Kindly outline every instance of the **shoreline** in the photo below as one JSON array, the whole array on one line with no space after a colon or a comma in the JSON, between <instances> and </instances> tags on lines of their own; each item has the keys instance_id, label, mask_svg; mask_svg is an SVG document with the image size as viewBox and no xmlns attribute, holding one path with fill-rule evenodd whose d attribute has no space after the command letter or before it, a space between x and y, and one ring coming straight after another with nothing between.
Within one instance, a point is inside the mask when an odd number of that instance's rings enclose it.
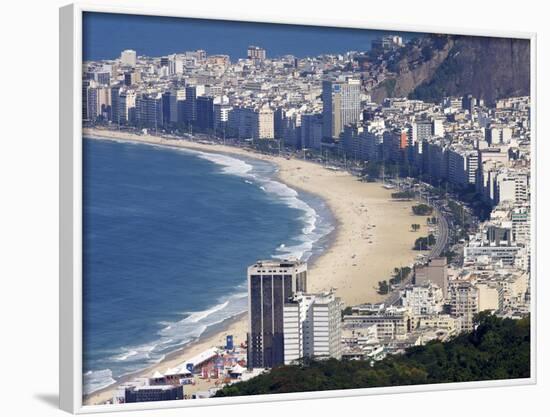
<instances>
[{"instance_id":1,"label":"shoreline","mask_svg":"<svg viewBox=\"0 0 550 417\"><path fill-rule=\"evenodd\" d=\"M242 323L246 323L247 311L228 318L220 323L209 327L198 337L194 340L165 355L163 359L157 363L124 375L114 382L89 394L83 395L83 405L95 405L104 403L112 398L118 386L139 377L147 376L152 374L156 371L164 370L177 366L185 359L193 356L213 346L222 341L234 328L239 334ZM232 333L234 336L234 344L239 345L246 340L237 334Z\"/></svg>"},{"instance_id":2,"label":"shoreline","mask_svg":"<svg viewBox=\"0 0 550 417\"><path fill-rule=\"evenodd\" d=\"M308 265L308 292L317 292L333 288L346 305L381 301L385 296L377 295L377 281L389 278L394 267L409 265L413 263L418 252L412 250L413 241L426 230L424 217L412 215L410 208L415 201L396 201L391 199L391 192L378 183L363 183L347 172L327 170L322 166L313 162L257 153L249 149L173 138L167 138L102 129L84 128L83 136L99 140L111 140L179 148L203 152L227 154L271 162L278 167L275 178L292 189L316 196L325 202L334 219L334 228L328 235L328 247ZM236 345L246 341L247 313L242 313L208 329L194 341L170 353L159 363L127 375L114 383L84 397L84 405L103 403L111 398L117 386L136 377L150 375L156 371L161 372L182 362L187 358L212 346L222 345L226 334L233 334ZM410 223L421 223L421 229L417 232L410 232ZM391 222L383 221L391 218Z\"/></svg>"}]
</instances>

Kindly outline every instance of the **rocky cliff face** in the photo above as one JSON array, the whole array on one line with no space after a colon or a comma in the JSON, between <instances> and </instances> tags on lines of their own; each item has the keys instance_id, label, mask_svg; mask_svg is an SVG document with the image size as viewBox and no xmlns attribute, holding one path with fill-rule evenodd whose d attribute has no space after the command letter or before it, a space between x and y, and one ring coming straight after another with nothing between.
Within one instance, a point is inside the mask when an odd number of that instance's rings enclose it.
<instances>
[{"instance_id":1,"label":"rocky cliff face","mask_svg":"<svg viewBox=\"0 0 550 417\"><path fill-rule=\"evenodd\" d=\"M530 90L530 40L499 38L459 36L441 36L429 35L419 41L408 49L394 66L395 73L379 85L372 93L373 100L379 102L386 97L401 97L406 96L427 101L437 101L446 96L459 96L471 94L490 103L499 98L509 96L528 95Z\"/></svg>"},{"instance_id":2,"label":"rocky cliff face","mask_svg":"<svg viewBox=\"0 0 550 417\"><path fill-rule=\"evenodd\" d=\"M453 40L444 38L440 43L439 48L429 40L424 40L417 44L409 45L404 53L402 53L397 64L390 65L390 68L396 72L395 76L391 76L385 80L371 93L372 99L376 102L380 102L387 97L406 97L417 88L416 87L430 81L441 64L446 60L453 45Z\"/></svg>"}]
</instances>

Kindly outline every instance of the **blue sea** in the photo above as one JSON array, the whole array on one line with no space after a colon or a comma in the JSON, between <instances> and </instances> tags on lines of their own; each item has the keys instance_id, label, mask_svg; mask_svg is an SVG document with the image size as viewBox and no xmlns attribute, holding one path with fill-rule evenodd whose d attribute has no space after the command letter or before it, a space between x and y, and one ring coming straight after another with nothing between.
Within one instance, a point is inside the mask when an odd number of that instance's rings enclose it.
<instances>
[{"instance_id":1,"label":"blue sea","mask_svg":"<svg viewBox=\"0 0 550 417\"><path fill-rule=\"evenodd\" d=\"M196 339L207 329L245 311L247 306L246 267L258 259L293 256L311 261L322 252L328 243L333 226L333 216L320 198L290 189L276 179L276 168L273 164L253 159L127 142L84 139L84 213L83 369L85 395L113 383L121 376L144 368L163 359L165 355Z\"/></svg>"},{"instance_id":2,"label":"blue sea","mask_svg":"<svg viewBox=\"0 0 550 417\"><path fill-rule=\"evenodd\" d=\"M421 33L389 32L375 30L246 22L136 15L86 12L83 17L83 60L115 59L120 56L120 52L125 49L135 49L139 55L159 56L204 48L208 54L228 54L234 61L240 58L246 58L248 45L258 45L266 49L268 57L278 57L288 54L301 58L323 54L340 54L350 51L366 51L370 49L372 40L388 34L400 34L406 40L422 35Z\"/></svg>"}]
</instances>

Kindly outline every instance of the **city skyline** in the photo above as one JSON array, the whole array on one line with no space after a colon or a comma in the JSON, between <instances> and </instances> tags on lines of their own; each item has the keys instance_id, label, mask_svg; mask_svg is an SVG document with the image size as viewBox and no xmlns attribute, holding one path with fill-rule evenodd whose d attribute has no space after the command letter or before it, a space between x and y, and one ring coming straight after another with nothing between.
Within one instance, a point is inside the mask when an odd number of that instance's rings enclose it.
<instances>
[{"instance_id":1,"label":"city skyline","mask_svg":"<svg viewBox=\"0 0 550 417\"><path fill-rule=\"evenodd\" d=\"M159 272L173 293L191 286L196 289L184 294L190 304L196 294L206 297L196 310L186 312L180 322L162 321L161 339L144 345L124 347L126 354L100 358L91 374L119 368L121 362L133 368L142 351L163 358L167 350L156 349L167 340L184 350L129 377L119 371L99 389L91 389L85 398L89 404L192 398L500 379L529 378L528 334L531 302L531 106L524 58L527 46L522 40L438 35L407 39L398 33L372 32L368 48L341 54L317 54L297 57L277 54L277 46L243 31L234 46L238 59L229 58L230 49L209 51L209 40L196 33L197 43L176 53L144 54L129 45L117 49L115 58L88 60L82 68L82 119L85 142L106 161L118 154L123 179L104 171L98 189L110 191L131 214L112 213L107 225L144 220L146 234L172 242L158 258L167 262ZM511 345L477 346L488 327ZM432 357L436 351L469 352L466 366L452 354L433 365ZM169 30L180 23L155 17L137 17ZM235 279L214 302L208 296L224 279ZM217 325L216 341L202 339L203 333ZM216 38L218 21L200 27ZM159 316L158 309L148 306L148 282L142 307ZM254 31L274 36L264 25L253 24ZM147 265L129 263L138 277ZM277 26L291 37L299 28ZM171 48L161 35L150 42ZM110 212L108 198L96 213ZM341 375L319 383L318 375ZM163 203L160 217L153 206L157 200ZM510 349L517 357L502 356L501 349ZM211 164L202 168L194 164L205 159ZM237 292L246 277L246 294ZM142 200L152 189L160 194ZM180 227L162 227L178 220ZM322 28L330 38L334 28Z\"/></svg>"},{"instance_id":2,"label":"city skyline","mask_svg":"<svg viewBox=\"0 0 550 417\"><path fill-rule=\"evenodd\" d=\"M90 35L83 38L83 60L116 59L122 49L135 49L139 55L155 57L191 50L203 49L209 54L227 54L234 60L246 57L246 50L249 45L257 45L269 50L270 58L286 55L294 55L300 58L325 54L339 54L354 50L365 51L370 49L372 40L389 33L399 34L406 39L424 35L421 33L328 27L294 25L201 19L98 13L86 12L83 18L83 30Z\"/></svg>"}]
</instances>

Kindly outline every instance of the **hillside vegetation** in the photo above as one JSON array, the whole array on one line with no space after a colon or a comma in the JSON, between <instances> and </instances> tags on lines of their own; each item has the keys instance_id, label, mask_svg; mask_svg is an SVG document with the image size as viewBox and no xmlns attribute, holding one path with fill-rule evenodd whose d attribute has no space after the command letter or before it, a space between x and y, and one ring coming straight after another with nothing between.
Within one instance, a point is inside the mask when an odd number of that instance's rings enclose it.
<instances>
[{"instance_id":1,"label":"hillside vegetation","mask_svg":"<svg viewBox=\"0 0 550 417\"><path fill-rule=\"evenodd\" d=\"M372 364L367 361L339 361L334 359L323 361L310 361L297 365L280 367L247 381L227 386L220 390L215 396L231 396L299 392L408 385L523 378L530 377L530 321L529 317L520 320L502 319L483 313L478 316L478 327L471 333L464 333L445 343L435 341L423 346L408 348L405 354L389 356L383 360Z\"/></svg>"}]
</instances>

